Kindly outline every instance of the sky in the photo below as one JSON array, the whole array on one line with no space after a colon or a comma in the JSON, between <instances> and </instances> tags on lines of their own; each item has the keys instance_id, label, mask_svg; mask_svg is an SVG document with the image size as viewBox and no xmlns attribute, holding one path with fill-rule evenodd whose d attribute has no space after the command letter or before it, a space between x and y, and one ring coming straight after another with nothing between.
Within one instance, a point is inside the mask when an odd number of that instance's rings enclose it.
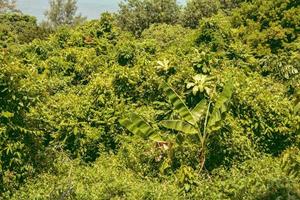
<instances>
[{"instance_id":1,"label":"sky","mask_svg":"<svg viewBox=\"0 0 300 200\"><path fill-rule=\"evenodd\" d=\"M119 10L118 9L118 5L120 1L121 0L78 0L78 12L82 14L84 16L88 17L88 19L94 19L99 18L100 14L101 13L107 11L111 12ZM49 1L47 0L17 0L17 6L23 13L31 15L36 16L39 21L43 20L44 18L44 13L47 9L49 5ZM178 0L179 3L182 3L186 0Z\"/></svg>"}]
</instances>

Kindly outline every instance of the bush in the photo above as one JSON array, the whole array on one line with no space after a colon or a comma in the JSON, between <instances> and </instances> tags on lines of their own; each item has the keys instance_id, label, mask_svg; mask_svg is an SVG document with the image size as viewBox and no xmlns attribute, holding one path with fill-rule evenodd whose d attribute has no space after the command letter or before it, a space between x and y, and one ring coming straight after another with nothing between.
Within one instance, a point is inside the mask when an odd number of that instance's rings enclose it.
<instances>
[{"instance_id":1,"label":"bush","mask_svg":"<svg viewBox=\"0 0 300 200\"><path fill-rule=\"evenodd\" d=\"M178 199L178 195L177 188L167 182L160 182L141 177L129 169L125 168L118 159L111 155L106 155L106 157L99 158L98 161L91 166L81 166L73 162L64 161L65 164L58 166L58 171L56 176L49 174L43 174L35 181L30 182L27 186L21 189L12 199L58 199L62 198L67 199L120 199L128 198L133 199ZM110 160L106 158L110 156Z\"/></svg>"}]
</instances>

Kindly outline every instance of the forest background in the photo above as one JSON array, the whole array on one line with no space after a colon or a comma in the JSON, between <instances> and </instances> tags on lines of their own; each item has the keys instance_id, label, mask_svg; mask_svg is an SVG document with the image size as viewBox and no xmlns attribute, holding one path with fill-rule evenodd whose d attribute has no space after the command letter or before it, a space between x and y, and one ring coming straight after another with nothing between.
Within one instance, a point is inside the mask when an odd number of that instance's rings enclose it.
<instances>
[{"instance_id":1,"label":"forest background","mask_svg":"<svg viewBox=\"0 0 300 200\"><path fill-rule=\"evenodd\" d=\"M14 1L0 0L0 199L182 199L300 199L300 193L300 77L300 2L296 0L189 0L185 6L180 5L174 0L128 0L120 3L118 12L104 13L97 20L87 20L78 13L75 0L51 0L44 22L38 24L35 17L23 14L16 9Z\"/></svg>"}]
</instances>

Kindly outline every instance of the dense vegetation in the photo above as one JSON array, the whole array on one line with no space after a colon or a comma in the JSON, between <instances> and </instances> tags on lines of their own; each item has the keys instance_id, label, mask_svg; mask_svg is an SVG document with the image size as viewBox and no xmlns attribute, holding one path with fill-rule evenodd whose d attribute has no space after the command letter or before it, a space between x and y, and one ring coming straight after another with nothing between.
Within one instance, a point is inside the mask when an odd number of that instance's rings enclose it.
<instances>
[{"instance_id":1,"label":"dense vegetation","mask_svg":"<svg viewBox=\"0 0 300 200\"><path fill-rule=\"evenodd\" d=\"M222 1L192 0L184 7L179 7L175 0L129 0L121 3L119 12L114 14L105 13L97 20L87 21L74 27L67 23L52 30L38 25L34 17L12 12L0 12L0 179L0 199L181 199L300 199L300 193L300 27L300 2L296 0L252 0L244 1L230 0Z\"/></svg>"}]
</instances>

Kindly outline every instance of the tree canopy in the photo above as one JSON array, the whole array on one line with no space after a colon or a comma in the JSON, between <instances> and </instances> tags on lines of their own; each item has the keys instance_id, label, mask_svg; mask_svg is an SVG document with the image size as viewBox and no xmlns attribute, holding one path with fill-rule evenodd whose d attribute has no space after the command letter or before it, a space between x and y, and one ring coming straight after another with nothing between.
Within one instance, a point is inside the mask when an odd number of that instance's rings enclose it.
<instances>
[{"instance_id":1,"label":"tree canopy","mask_svg":"<svg viewBox=\"0 0 300 200\"><path fill-rule=\"evenodd\" d=\"M16 6L16 0L0 0L0 13L3 13L11 11L17 11Z\"/></svg>"},{"instance_id":2,"label":"tree canopy","mask_svg":"<svg viewBox=\"0 0 300 200\"><path fill-rule=\"evenodd\" d=\"M51 26L56 27L63 25L75 25L81 23L86 19L79 14L77 14L77 1L75 0L50 0L49 3L49 8L45 13L45 17L46 15L47 19Z\"/></svg>"}]
</instances>

